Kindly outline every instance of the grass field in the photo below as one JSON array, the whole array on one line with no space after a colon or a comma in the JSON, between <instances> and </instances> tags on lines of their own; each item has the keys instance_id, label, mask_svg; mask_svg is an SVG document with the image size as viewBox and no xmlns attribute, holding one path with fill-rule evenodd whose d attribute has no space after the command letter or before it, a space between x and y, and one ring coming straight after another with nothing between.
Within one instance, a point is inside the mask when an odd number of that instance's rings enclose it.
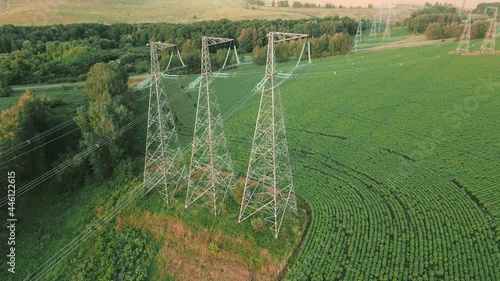
<instances>
[{"instance_id":1,"label":"grass field","mask_svg":"<svg viewBox=\"0 0 500 281\"><path fill-rule=\"evenodd\" d=\"M370 19L379 14L379 9L368 9L366 5L359 9L336 9L288 8L271 7L270 2L265 6L246 6L243 0L222 0L210 1L188 0L184 1L164 0L134 0L118 1L114 0L102 1L93 1L60 0L56 1L8 1L4 8L0 3L0 24L31 25L44 25L60 23L91 22L109 23L124 22L128 23L147 22L163 22L182 23L198 21L226 19L233 20L256 19L287 19L310 18L330 16L348 16L354 18L366 17ZM410 11L398 7L397 18L404 18L410 15Z\"/></svg>"},{"instance_id":2,"label":"grass field","mask_svg":"<svg viewBox=\"0 0 500 281\"><path fill-rule=\"evenodd\" d=\"M311 206L312 220L300 252L288 270L287 280L499 280L500 246L500 181L498 170L500 153L498 124L500 103L500 79L497 74L500 55L462 56L447 55L457 46L453 41L433 45L367 52L352 55L314 60L312 64L296 70L297 76L281 87L296 193ZM182 195L172 207L163 208L159 198L152 194L133 204L111 224L117 226L123 224L135 226L152 233L157 241L166 241L152 263L155 278L189 279L182 271L202 274L202 268L189 262L194 253L201 253L195 263L202 264L204 268L220 268L214 252L230 258L232 268L247 280L251 271L254 277L275 276L279 258L288 255L296 243L305 215L301 215L296 222L286 222L283 240L275 241L269 232L253 233L249 222L236 224L236 203L229 202L226 215L214 220L201 214L203 207L183 210ZM100 193L87 189L71 198L56 198L49 196L57 190L56 186L27 195L19 209L39 201L44 207L23 214L24 231L19 234L29 247L20 256L20 273L31 272L79 233L89 220L110 206L133 185L123 184L113 190L101 189ZM263 76L264 66L245 65L230 71L231 78L214 80L214 86L225 122L225 129L236 172L245 175L258 106L259 95L251 95L250 91ZM171 100L171 106L181 121L180 140L188 148L194 120L196 95L194 91ZM197 76L189 76L178 80L165 80L171 98ZM68 274L70 263L65 261L46 277L51 280ZM178 226L181 221L185 230L169 229L173 237L159 231L169 225ZM236 103L246 96L250 99L233 114L228 114ZM174 242L213 245L200 248L179 245ZM278 65L280 71L291 69L294 61ZM182 250L178 263L170 258L177 250ZM233 239L241 234L250 245ZM479 49L481 41L473 41L472 51ZM137 134L145 135L144 124L137 128ZM142 99L137 108L146 108L146 100Z\"/></svg>"}]
</instances>

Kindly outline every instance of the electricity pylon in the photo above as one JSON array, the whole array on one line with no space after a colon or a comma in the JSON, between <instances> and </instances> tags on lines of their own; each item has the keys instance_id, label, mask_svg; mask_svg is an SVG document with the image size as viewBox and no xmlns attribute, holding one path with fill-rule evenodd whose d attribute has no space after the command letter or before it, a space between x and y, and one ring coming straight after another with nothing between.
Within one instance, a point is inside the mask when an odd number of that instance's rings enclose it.
<instances>
[{"instance_id":1,"label":"electricity pylon","mask_svg":"<svg viewBox=\"0 0 500 281\"><path fill-rule=\"evenodd\" d=\"M377 24L376 17L374 16L369 37L369 40L371 43L377 34Z\"/></svg>"},{"instance_id":2,"label":"electricity pylon","mask_svg":"<svg viewBox=\"0 0 500 281\"><path fill-rule=\"evenodd\" d=\"M481 49L481 54L489 53L494 54L495 52L496 29L496 26L498 14L498 7L487 7L495 10L494 15L492 19L488 30L482 44Z\"/></svg>"},{"instance_id":3,"label":"electricity pylon","mask_svg":"<svg viewBox=\"0 0 500 281\"><path fill-rule=\"evenodd\" d=\"M383 11L381 6L380 8L379 22L378 25L378 33L382 32L381 31L381 27L382 23Z\"/></svg>"},{"instance_id":4,"label":"electricity pylon","mask_svg":"<svg viewBox=\"0 0 500 281\"><path fill-rule=\"evenodd\" d=\"M463 31L456 49L456 53L457 55L462 53L469 54L469 48L471 36L471 28L472 10L469 11L468 19Z\"/></svg>"},{"instance_id":5,"label":"electricity pylon","mask_svg":"<svg viewBox=\"0 0 500 281\"><path fill-rule=\"evenodd\" d=\"M147 131L145 157L144 180L144 189L147 192L156 187L163 196L167 203L170 203L182 177L182 173L184 169L182 164L183 156L177 141L177 135L173 112L170 109L166 93L161 83L162 73L159 63L159 54L162 50L175 47L175 44L156 42L150 42L151 66L151 78L149 100Z\"/></svg>"},{"instance_id":6,"label":"electricity pylon","mask_svg":"<svg viewBox=\"0 0 500 281\"><path fill-rule=\"evenodd\" d=\"M223 120L219 110L214 90L210 86L213 76L211 69L209 46L229 42L234 39L211 37L203 36L202 40L201 63L201 77L199 88L195 126L194 130L190 165L189 169L188 184L185 207L187 207L202 197L205 198L205 202L210 208L214 215L218 215L220 211L221 205L227 193L234 175L233 167L226 140L223 129Z\"/></svg>"},{"instance_id":7,"label":"electricity pylon","mask_svg":"<svg viewBox=\"0 0 500 281\"><path fill-rule=\"evenodd\" d=\"M391 21L391 9L392 7L390 5L389 10L386 25L383 36L383 41L387 40L385 39L388 38L389 38L391 33L390 31Z\"/></svg>"},{"instance_id":8,"label":"electricity pylon","mask_svg":"<svg viewBox=\"0 0 500 281\"><path fill-rule=\"evenodd\" d=\"M279 233L286 210L290 207L295 213L297 209L290 161L286 138L286 133L281 99L279 91L279 79L275 70L276 64L275 43L303 38L309 36L305 34L270 32L268 36L268 44L266 68L259 108L247 172L239 217L239 223L259 212L263 214L265 223L270 225L276 239Z\"/></svg>"},{"instance_id":9,"label":"electricity pylon","mask_svg":"<svg viewBox=\"0 0 500 281\"><path fill-rule=\"evenodd\" d=\"M362 42L362 20L361 18L358 24L357 30L355 38L355 44L353 48L353 50L355 53L357 52L359 43Z\"/></svg>"},{"instance_id":10,"label":"electricity pylon","mask_svg":"<svg viewBox=\"0 0 500 281\"><path fill-rule=\"evenodd\" d=\"M463 10L465 6L465 0L463 0L461 9L458 9L458 17L459 21L461 21L462 13Z\"/></svg>"}]
</instances>

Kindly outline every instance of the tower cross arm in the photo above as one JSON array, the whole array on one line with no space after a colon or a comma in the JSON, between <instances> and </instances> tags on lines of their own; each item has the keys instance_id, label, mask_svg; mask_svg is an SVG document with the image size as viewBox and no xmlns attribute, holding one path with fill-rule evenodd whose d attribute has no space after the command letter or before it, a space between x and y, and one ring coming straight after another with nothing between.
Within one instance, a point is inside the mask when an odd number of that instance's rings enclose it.
<instances>
[{"instance_id":1,"label":"tower cross arm","mask_svg":"<svg viewBox=\"0 0 500 281\"><path fill-rule=\"evenodd\" d=\"M162 42L158 41L159 42L150 42L150 47L153 48L160 49L164 49L177 46L176 45L176 44Z\"/></svg>"},{"instance_id":2,"label":"tower cross arm","mask_svg":"<svg viewBox=\"0 0 500 281\"><path fill-rule=\"evenodd\" d=\"M229 42L235 40L230 38L211 37L205 37L207 41L207 46L209 46L224 43Z\"/></svg>"},{"instance_id":3,"label":"tower cross arm","mask_svg":"<svg viewBox=\"0 0 500 281\"><path fill-rule=\"evenodd\" d=\"M275 38L274 42L281 42L285 41L298 39L303 38L305 38L309 36L308 34L290 33L277 32L273 32L269 35L274 34L276 39Z\"/></svg>"}]
</instances>

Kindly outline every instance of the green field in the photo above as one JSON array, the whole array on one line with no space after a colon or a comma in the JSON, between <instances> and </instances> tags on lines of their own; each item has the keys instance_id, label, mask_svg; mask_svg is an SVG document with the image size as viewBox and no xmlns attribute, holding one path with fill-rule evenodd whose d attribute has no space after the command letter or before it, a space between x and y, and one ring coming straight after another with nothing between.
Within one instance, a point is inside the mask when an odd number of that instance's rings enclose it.
<instances>
[{"instance_id":1,"label":"green field","mask_svg":"<svg viewBox=\"0 0 500 281\"><path fill-rule=\"evenodd\" d=\"M433 45L396 49L314 60L312 64L296 69L297 76L281 86L296 193L307 202L312 211L312 218L301 249L287 266L289 280L499 280L500 248L500 177L498 170L500 151L498 126L500 102L499 55L471 56L448 55L457 43L447 42ZM151 234L156 242L167 241L150 263L154 278L186 279L167 257L178 249L173 239L161 231L161 221L175 225L181 220L187 230L184 237L199 237L198 244L208 243L208 258L212 251L233 257L235 268L241 261L253 275L242 275L231 280L243 280L265 276L267 263L275 265L279 258L289 255L298 241L305 215L286 222L281 240L275 241L270 232L255 233L248 222L237 224L237 204L229 200L225 216L217 219L200 214L204 209L200 206L183 211L182 192L172 207L164 207L156 193L141 198L123 211L110 227L118 228L122 225L136 226ZM22 213L26 229L18 235L30 248L21 253L20 264L26 263L17 277L23 279L78 234L101 212L108 209L135 184L129 180L111 189L85 189L70 198L55 199L47 194L58 189L33 190L19 206L20 212L40 199L44 208ZM232 76L226 79L216 79L213 85L225 120L225 129L236 172L241 176L245 174L260 96L249 93L264 75L264 66L245 65L229 72ZM179 131L181 143L188 148L194 122L196 91L177 95L196 75L176 80L165 80L172 107L181 122ZM46 276L47 280L68 277L77 256L72 255ZM77 250L78 255L91 256L96 237ZM200 248L184 247L180 260L192 259ZM221 241L242 235L247 244L234 240L229 244ZM136 110L146 109L146 98L135 104ZM279 64L281 72L290 69L295 62ZM249 100L234 112L233 107L246 96ZM145 136L145 122L135 129L139 135ZM202 270L184 263L184 270ZM480 41L474 41L472 50L479 49ZM150 223L142 221L145 216L151 217ZM217 237L211 240L202 234ZM57 219L51 223L54 212Z\"/></svg>"},{"instance_id":2,"label":"green field","mask_svg":"<svg viewBox=\"0 0 500 281\"><path fill-rule=\"evenodd\" d=\"M309 203L313 211L313 220L303 247L288 276L289 280L304 280L306 276L315 280L345 279L350 280L424 280L428 279L465 280L496 280L500 278L497 265L500 261L500 202L498 165L500 156L498 121L500 79L497 73L500 56L450 56L446 54L455 48L456 42L437 45L360 54L353 56L315 60L313 66L305 68L302 76L286 84L282 91L297 194ZM245 168L257 105L255 99L249 107L226 123L228 135L239 138L231 143L234 159L241 171ZM474 48L478 48L480 42L474 42Z\"/></svg>"},{"instance_id":3,"label":"green field","mask_svg":"<svg viewBox=\"0 0 500 281\"><path fill-rule=\"evenodd\" d=\"M335 279L358 280L425 280L430 279L459 280L498 280L500 274L496 266L500 261L500 204L498 164L500 157L498 121L500 79L497 73L500 56L460 56L448 55L456 46L455 42L375 52L361 52L356 55L315 60L313 65L296 70L298 77L284 84L281 90L283 100L297 194L306 200L312 208L313 219L302 249L287 278L291 280L330 280ZM246 169L259 96L255 96L226 122L226 130L236 170L242 174ZM214 82L223 114L262 77L263 67L245 66L238 69L233 78ZM184 102L172 103L186 125L193 122L194 109L186 97ZM471 51L479 49L481 41L473 41ZM182 131L189 135L192 125ZM279 67L287 69L290 63Z\"/></svg>"}]
</instances>

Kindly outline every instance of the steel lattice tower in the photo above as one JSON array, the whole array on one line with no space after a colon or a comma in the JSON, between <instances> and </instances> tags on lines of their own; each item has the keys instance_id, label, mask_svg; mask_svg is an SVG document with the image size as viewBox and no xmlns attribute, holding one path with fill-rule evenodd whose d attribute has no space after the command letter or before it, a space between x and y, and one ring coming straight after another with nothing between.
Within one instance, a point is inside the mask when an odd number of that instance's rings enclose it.
<instances>
[{"instance_id":1,"label":"steel lattice tower","mask_svg":"<svg viewBox=\"0 0 500 281\"><path fill-rule=\"evenodd\" d=\"M165 91L161 83L162 74L159 63L159 53L166 48L171 48L177 46L173 44L159 42L150 42L151 64L151 78L148 113L147 133L145 157L144 180L144 189L147 192L156 187L164 197L167 203L171 201L182 177L183 166L182 164L183 156L177 141L177 136L175 123L173 114L170 108Z\"/></svg>"},{"instance_id":2,"label":"steel lattice tower","mask_svg":"<svg viewBox=\"0 0 500 281\"><path fill-rule=\"evenodd\" d=\"M370 38L369 41L371 42L376 35L377 33L377 24L376 17L374 16L369 37Z\"/></svg>"},{"instance_id":3,"label":"steel lattice tower","mask_svg":"<svg viewBox=\"0 0 500 281\"><path fill-rule=\"evenodd\" d=\"M220 212L220 206L226 195L234 175L233 167L223 130L223 120L219 110L218 105L214 91L210 86L212 75L210 60L209 46L232 41L234 39L209 37L203 36L202 41L201 78L199 90L195 126L194 130L192 147L191 160L189 170L188 185L185 208L186 208L200 198L204 197L212 212L216 215Z\"/></svg>"},{"instance_id":4,"label":"steel lattice tower","mask_svg":"<svg viewBox=\"0 0 500 281\"><path fill-rule=\"evenodd\" d=\"M388 38L389 38L391 33L390 29L391 23L391 7L389 7L389 11L387 20L386 25L384 31L383 37L383 41L385 41L387 37Z\"/></svg>"},{"instance_id":5,"label":"steel lattice tower","mask_svg":"<svg viewBox=\"0 0 500 281\"><path fill-rule=\"evenodd\" d=\"M471 36L471 31L472 13L472 9L469 13L467 22L465 26L456 49L456 54L460 54L462 53L469 54L469 48Z\"/></svg>"},{"instance_id":6,"label":"steel lattice tower","mask_svg":"<svg viewBox=\"0 0 500 281\"><path fill-rule=\"evenodd\" d=\"M357 52L359 43L362 42L362 20L361 18L358 24L357 30L355 38L355 44L352 51Z\"/></svg>"},{"instance_id":7,"label":"steel lattice tower","mask_svg":"<svg viewBox=\"0 0 500 281\"><path fill-rule=\"evenodd\" d=\"M496 26L498 14L498 7L487 7L495 10L494 15L492 19L491 18L491 23L484 39L481 48L481 54L489 53L494 54L495 52L496 29Z\"/></svg>"},{"instance_id":8,"label":"steel lattice tower","mask_svg":"<svg viewBox=\"0 0 500 281\"><path fill-rule=\"evenodd\" d=\"M379 22L378 25L378 33L382 32L381 31L381 27L382 23L383 11L381 6L380 8Z\"/></svg>"},{"instance_id":9,"label":"steel lattice tower","mask_svg":"<svg viewBox=\"0 0 500 281\"><path fill-rule=\"evenodd\" d=\"M275 68L276 64L275 43L307 37L309 35L277 32L270 32L268 36L268 45L266 71L263 83L259 109L252 145L242 201L239 217L240 222L259 212L263 214L266 224L270 224L275 237L278 236L285 212L289 208L296 212L296 203L288 149L287 145L284 119L281 99L279 91L279 83Z\"/></svg>"}]
</instances>

